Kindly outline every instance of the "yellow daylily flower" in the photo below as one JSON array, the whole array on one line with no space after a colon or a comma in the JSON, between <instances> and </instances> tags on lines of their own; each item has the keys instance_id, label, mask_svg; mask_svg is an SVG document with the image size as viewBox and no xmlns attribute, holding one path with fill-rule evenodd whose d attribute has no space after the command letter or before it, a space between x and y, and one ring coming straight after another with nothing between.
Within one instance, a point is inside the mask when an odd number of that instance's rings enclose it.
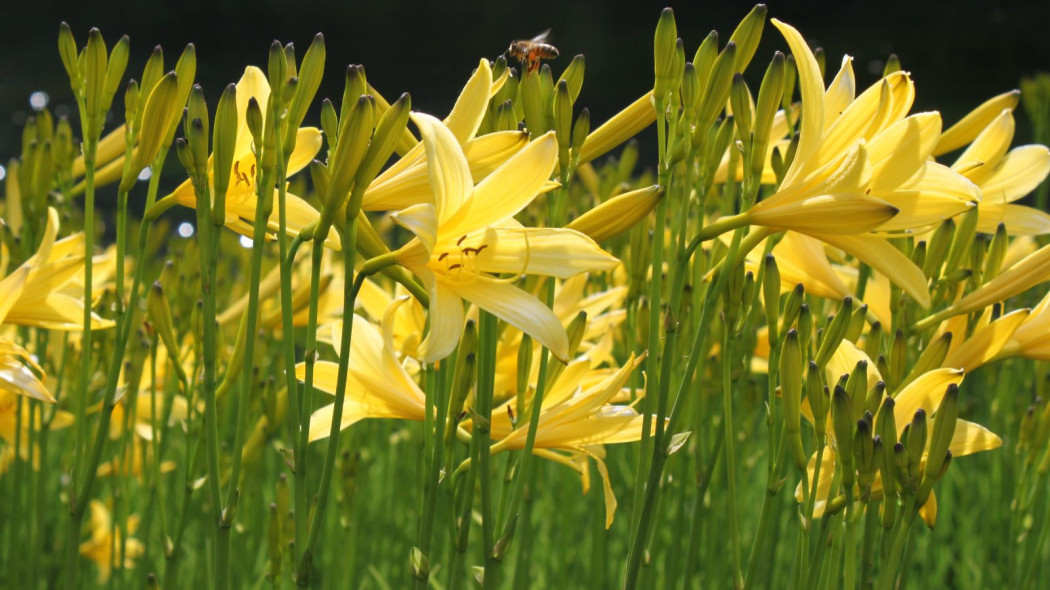
<instances>
[{"instance_id":1,"label":"yellow daylily flower","mask_svg":"<svg viewBox=\"0 0 1050 590\"><path fill-rule=\"evenodd\" d=\"M503 273L535 274L566 278L584 271L613 269L620 261L600 249L589 237L570 229L524 228L512 218L544 188L557 158L557 142L552 132L535 140L475 186L457 138L440 121L426 114L413 113L428 155L433 203L418 204L394 214L394 219L417 236L396 252L398 262L418 276L430 293L430 332L419 348L423 362L433 362L448 356L456 346L464 326L463 300L469 301L529 334L564 362L568 360L568 340L554 313L531 295L496 275Z\"/></svg>"},{"instance_id":2,"label":"yellow daylily flower","mask_svg":"<svg viewBox=\"0 0 1050 590\"><path fill-rule=\"evenodd\" d=\"M979 213L977 231L994 234L999 223L1004 223L1010 235L1038 235L1050 233L1050 214L1031 207L1012 204L1034 190L1050 173L1050 149L1042 145L1028 145L1017 147L1007 152L1014 134L1015 124L1011 109L1003 109L999 115L981 132L956 160L952 168L980 187L983 198L977 209Z\"/></svg>"},{"instance_id":3,"label":"yellow daylily flower","mask_svg":"<svg viewBox=\"0 0 1050 590\"><path fill-rule=\"evenodd\" d=\"M123 536L134 534L140 519L134 515L127 518L126 526L113 525L110 510L99 500L91 500L89 507L89 518L90 538L82 543L79 548L80 554L95 562L99 569L98 581L101 585L109 580L118 555L113 551L123 546L124 568L129 569L134 568L136 559L145 553L145 545L139 540L130 536L124 541Z\"/></svg>"},{"instance_id":4,"label":"yellow daylily flower","mask_svg":"<svg viewBox=\"0 0 1050 590\"><path fill-rule=\"evenodd\" d=\"M265 74L258 67L248 66L236 86L236 103L238 122L232 169L227 172L230 177L226 199L226 226L237 233L252 237L258 202L256 189L257 171L256 159L252 147L253 141L246 117L249 100L254 97L266 117L270 90ZM295 149L289 157L287 174L290 176L300 171L311 162L322 146L322 134L318 128L304 127L297 130ZM286 225L288 234L293 236L320 218L320 213L298 196L286 192ZM165 197L160 202L174 202L190 208L196 208L197 198L191 180L187 179L173 192ZM279 231L279 212L276 205L267 223L268 231L273 232ZM337 232L330 232L324 245L337 250L341 247ZM275 186L275 200L278 191Z\"/></svg>"},{"instance_id":5,"label":"yellow daylily flower","mask_svg":"<svg viewBox=\"0 0 1050 590\"><path fill-rule=\"evenodd\" d=\"M56 209L49 208L45 229L40 245L35 254L24 262L20 269L0 282L0 292L4 297L0 321L12 324L25 325L57 330L77 331L83 329L84 313L83 290L76 291L67 288L79 280L82 285L84 269L83 234L78 234L56 241L59 224L59 218ZM115 325L113 321L104 319L92 312L92 329L110 328Z\"/></svg>"},{"instance_id":6,"label":"yellow daylily flower","mask_svg":"<svg viewBox=\"0 0 1050 590\"><path fill-rule=\"evenodd\" d=\"M849 253L885 275L926 308L930 303L928 287L920 269L880 236L863 233L868 230L895 231L928 226L966 211L980 200L980 192L969 180L929 158L940 136L940 115L932 112L906 116L914 100L914 88L907 73L894 72L853 99L852 70L847 59L830 90L826 91L814 56L796 29L775 19L773 23L785 37L797 62L804 109L796 154L777 192L744 213L750 223L803 232Z\"/></svg>"},{"instance_id":7,"label":"yellow daylily flower","mask_svg":"<svg viewBox=\"0 0 1050 590\"><path fill-rule=\"evenodd\" d=\"M398 298L385 312L380 330L361 316L354 314L346 394L340 424L342 430L365 418L395 418L411 420L423 420L425 416L425 395L398 357L394 347L393 334L397 310L408 298ZM316 361L314 368L314 388L334 395L338 385L338 363L327 361ZM310 420L309 438L311 442L328 437L334 415L334 405L330 404L315 411ZM339 351L341 324L332 325L333 344ZM305 362L296 365L296 375L299 380L305 380Z\"/></svg>"},{"instance_id":8,"label":"yellow daylily flower","mask_svg":"<svg viewBox=\"0 0 1050 590\"><path fill-rule=\"evenodd\" d=\"M644 425L643 418L632 406L613 405L613 401L619 396L631 372L644 361L644 355L637 358L632 354L625 364L614 372L601 371L602 380L585 385L587 375L591 370L591 360L584 355L568 365L544 397L536 430L533 452L543 457L564 463L586 457L594 458L603 481L606 512L605 527L611 527L617 504L603 459L604 454L596 451L598 445L633 442L641 439ZM499 441L491 446L491 453L524 449L530 422L519 416L512 420L512 412L517 399L511 398L492 411L491 438ZM568 457L554 451L575 454Z\"/></svg>"}]
</instances>

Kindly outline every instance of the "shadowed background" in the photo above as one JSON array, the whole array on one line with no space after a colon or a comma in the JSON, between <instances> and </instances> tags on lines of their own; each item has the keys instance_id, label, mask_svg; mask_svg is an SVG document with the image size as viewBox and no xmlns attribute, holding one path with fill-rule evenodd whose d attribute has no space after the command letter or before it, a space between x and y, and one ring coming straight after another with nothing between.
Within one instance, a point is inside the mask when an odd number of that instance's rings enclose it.
<instances>
[{"instance_id":1,"label":"shadowed background","mask_svg":"<svg viewBox=\"0 0 1050 590\"><path fill-rule=\"evenodd\" d=\"M6 3L0 33L0 163L18 154L21 126L32 111L28 98L35 91L47 92L53 114L74 111L66 75L57 53L58 22L67 20L81 46L90 27L99 26L109 46L125 33L130 34L132 53L126 77L138 77L153 45L162 44L169 69L187 42L197 45L198 79L212 105L225 84L236 81L247 64L265 66L268 47L273 39L295 43L300 57L317 31L325 33L327 52L326 76L306 123L316 125L320 98L340 98L346 64L362 63L373 86L391 100L405 90L412 95L414 109L444 115L480 57L496 58L513 39L530 37L549 27L562 56L551 64L557 75L578 52L587 55L585 84L578 105L589 107L596 125L652 87L652 36L663 2L586 1L406 2L392 0L321 3L264 0L226 4L214 0L65 2L38 0ZM851 53L861 89L877 78L889 53L896 53L917 84L915 111L941 109L947 126L989 96L1017 87L1020 77L1050 69L1050 48L1045 27L1050 20L1050 3L960 1L939 3L889 1L879 2L769 2L769 15L794 24L811 43L827 51L829 78L844 53ZM709 30L718 29L723 43L753 4L745 2L672 2L688 60ZM787 46L773 28L768 26L748 78L754 90L773 51ZM1030 130L1021 112L1017 140L1024 141ZM121 118L120 91L113 111ZM655 156L643 152L643 164ZM179 176L173 164L166 172Z\"/></svg>"}]
</instances>

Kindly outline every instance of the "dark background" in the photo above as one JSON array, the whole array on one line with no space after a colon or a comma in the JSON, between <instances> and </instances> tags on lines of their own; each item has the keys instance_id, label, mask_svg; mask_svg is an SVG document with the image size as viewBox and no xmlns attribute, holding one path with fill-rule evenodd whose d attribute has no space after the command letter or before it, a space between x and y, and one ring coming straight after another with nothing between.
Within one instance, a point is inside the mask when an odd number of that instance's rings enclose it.
<instances>
[{"instance_id":1,"label":"dark background","mask_svg":"<svg viewBox=\"0 0 1050 590\"><path fill-rule=\"evenodd\" d=\"M126 32L131 38L132 55L126 76L138 77L153 45L163 45L169 69L187 41L197 44L198 78L211 102L225 84L237 80L246 64L264 65L271 40L294 41L301 57L315 32L324 32L327 43L326 77L318 97L340 97L345 64L365 64L369 81L388 98L410 91L414 108L444 116L480 56L495 58L516 38L527 38L549 27L562 56L551 65L559 73L573 55L584 52L588 60L584 88L578 104L590 107L594 122L602 122L652 86L652 34L663 2L507 0L488 2L456 2L379 0L327 3L268 0L228 3L216 0L68 2L51 0L7 1L0 17L0 162L17 155L22 123L30 113L28 94L39 89L49 93L52 112L70 112L71 94L57 51L58 23L67 20L81 46L91 26L99 27L110 45ZM861 88L876 80L889 53L897 53L917 84L916 110L942 110L948 125L989 96L1017 87L1020 77L1050 69L1050 2L931 2L890 0L878 2L769 2L769 14L795 25L811 43L827 50L829 78L845 52L852 55ZM752 3L679 1L673 4L688 60L709 30L718 29L724 43ZM774 49L787 50L777 31L768 25L750 76L757 79ZM1021 113L1017 133L1022 141L1029 130ZM316 111L307 117L307 124L317 124Z\"/></svg>"}]
</instances>

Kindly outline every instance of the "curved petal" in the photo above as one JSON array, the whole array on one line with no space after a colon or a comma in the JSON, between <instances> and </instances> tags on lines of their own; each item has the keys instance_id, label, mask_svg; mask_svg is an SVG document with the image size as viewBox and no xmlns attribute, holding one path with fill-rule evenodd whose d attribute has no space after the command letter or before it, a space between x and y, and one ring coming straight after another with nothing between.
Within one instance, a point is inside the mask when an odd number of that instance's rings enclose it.
<instances>
[{"instance_id":1,"label":"curved petal","mask_svg":"<svg viewBox=\"0 0 1050 590\"><path fill-rule=\"evenodd\" d=\"M791 185L802 173L820 147L824 126L824 116L823 107L825 88L816 59L800 33L793 27L776 19L772 19L772 23L781 32L788 44L795 59L798 70L798 78L804 109L802 116L800 135L795 157L783 181L783 185Z\"/></svg>"},{"instance_id":2,"label":"curved petal","mask_svg":"<svg viewBox=\"0 0 1050 590\"><path fill-rule=\"evenodd\" d=\"M569 362L569 343L564 329L553 312L532 295L513 285L483 276L478 276L473 282L461 284L443 281L438 282L454 290L456 294L523 331L548 348L554 356L563 362ZM434 315L432 311L431 318L431 330L434 331ZM457 338L462 329L461 321Z\"/></svg>"},{"instance_id":3,"label":"curved petal","mask_svg":"<svg viewBox=\"0 0 1050 590\"><path fill-rule=\"evenodd\" d=\"M512 217L530 203L541 190L553 170L557 160L557 141L554 132L548 132L514 155L475 187L472 195L454 217L444 217L449 221L440 229L444 236L457 236L500 223Z\"/></svg>"},{"instance_id":4,"label":"curved petal","mask_svg":"<svg viewBox=\"0 0 1050 590\"><path fill-rule=\"evenodd\" d=\"M773 207L763 207L761 202L746 213L751 223L774 228L787 229L808 233L813 232L841 234L855 234L873 229L885 223L898 213L898 209L882 200L862 194L833 194L807 198L800 201Z\"/></svg>"},{"instance_id":5,"label":"curved petal","mask_svg":"<svg viewBox=\"0 0 1050 590\"><path fill-rule=\"evenodd\" d=\"M943 368L926 372L895 395L894 417L897 427L897 435L900 436L905 426L912 421L913 416L919 409L923 409L928 417L932 415L939 406L948 386L952 384L958 385L964 379L964 370L950 368Z\"/></svg>"},{"instance_id":6,"label":"curved petal","mask_svg":"<svg viewBox=\"0 0 1050 590\"><path fill-rule=\"evenodd\" d=\"M852 65L853 57L844 54L840 69L831 83L828 87L824 97L823 109L825 114L823 128L825 132L854 100L856 95L856 83Z\"/></svg>"},{"instance_id":7,"label":"curved petal","mask_svg":"<svg viewBox=\"0 0 1050 590\"><path fill-rule=\"evenodd\" d=\"M490 96L490 90L493 84L491 69L487 60L481 59L477 68L472 75L461 92L451 112L444 122L447 127L461 144L473 138L486 112Z\"/></svg>"},{"instance_id":8,"label":"curved petal","mask_svg":"<svg viewBox=\"0 0 1050 590\"><path fill-rule=\"evenodd\" d=\"M468 164L456 139L446 126L435 118L424 113L412 112L411 117L419 129L425 148L428 163L427 169L438 219L441 224L458 212L469 197L473 189L473 183Z\"/></svg>"},{"instance_id":9,"label":"curved petal","mask_svg":"<svg viewBox=\"0 0 1050 590\"><path fill-rule=\"evenodd\" d=\"M418 244L410 242L399 250L399 262L406 265L425 265L429 260L436 244L438 228L437 215L435 207L427 202L409 207L392 215L393 220L400 225L415 234L418 239Z\"/></svg>"},{"instance_id":10,"label":"curved petal","mask_svg":"<svg viewBox=\"0 0 1050 590\"><path fill-rule=\"evenodd\" d=\"M258 67L248 65L236 86L236 103L238 118L238 126L234 154L234 160L239 160L251 154L252 136L248 126L246 115L250 98L255 98L264 114L266 113L270 94L270 89L266 76Z\"/></svg>"},{"instance_id":11,"label":"curved petal","mask_svg":"<svg viewBox=\"0 0 1050 590\"><path fill-rule=\"evenodd\" d=\"M1010 109L1004 109L1001 113L981 132L956 160L952 167L956 169L969 168L974 164L993 168L1007 152L1013 137L1015 129L1015 122Z\"/></svg>"},{"instance_id":12,"label":"curved petal","mask_svg":"<svg viewBox=\"0 0 1050 590\"><path fill-rule=\"evenodd\" d=\"M941 118L938 112L930 112L913 115L894 123L871 140L867 145L869 161L872 167L871 185L873 189L897 187L912 177L923 167L940 136L941 126Z\"/></svg>"},{"instance_id":13,"label":"curved petal","mask_svg":"<svg viewBox=\"0 0 1050 590\"><path fill-rule=\"evenodd\" d=\"M978 168L968 175L980 187L985 199L1006 202L1018 200L1036 188L1050 173L1050 149L1042 145L1026 145L1014 149L1004 156L994 168L986 171L982 168Z\"/></svg>"},{"instance_id":14,"label":"curved petal","mask_svg":"<svg viewBox=\"0 0 1050 590\"><path fill-rule=\"evenodd\" d=\"M429 316L430 322L428 333L418 349L423 361L427 363L433 363L450 355L458 344L464 328L465 313L460 295L427 270L420 278L428 285L430 294Z\"/></svg>"},{"instance_id":15,"label":"curved petal","mask_svg":"<svg viewBox=\"0 0 1050 590\"><path fill-rule=\"evenodd\" d=\"M952 349L940 366L962 369L967 372L972 371L993 359L1010 339L1016 330L1029 316L1029 309L1020 309L1005 315L993 322L975 331L973 335L960 345Z\"/></svg>"},{"instance_id":16,"label":"curved petal","mask_svg":"<svg viewBox=\"0 0 1050 590\"><path fill-rule=\"evenodd\" d=\"M979 216L977 228L978 232L993 234L997 231L997 227L1002 222L1005 226L1008 234L1012 236L1030 236L1050 234L1050 214L1034 208L1011 203L983 202L978 205Z\"/></svg>"},{"instance_id":17,"label":"curved petal","mask_svg":"<svg viewBox=\"0 0 1050 590\"><path fill-rule=\"evenodd\" d=\"M824 242L847 252L886 276L923 307L928 308L931 302L926 278L922 271L907 257L886 240L876 236L866 235L842 235L823 234L814 236Z\"/></svg>"},{"instance_id":18,"label":"curved petal","mask_svg":"<svg viewBox=\"0 0 1050 590\"><path fill-rule=\"evenodd\" d=\"M323 141L322 133L319 129L312 127L302 127L297 130L295 147L289 158L287 169L287 175L290 176L298 172L307 166L311 162L321 149Z\"/></svg>"},{"instance_id":19,"label":"curved petal","mask_svg":"<svg viewBox=\"0 0 1050 590\"><path fill-rule=\"evenodd\" d=\"M955 431L949 447L954 457L963 456L974 453L999 448L1002 444L1001 438L981 425L959 419L956 423Z\"/></svg>"}]
</instances>

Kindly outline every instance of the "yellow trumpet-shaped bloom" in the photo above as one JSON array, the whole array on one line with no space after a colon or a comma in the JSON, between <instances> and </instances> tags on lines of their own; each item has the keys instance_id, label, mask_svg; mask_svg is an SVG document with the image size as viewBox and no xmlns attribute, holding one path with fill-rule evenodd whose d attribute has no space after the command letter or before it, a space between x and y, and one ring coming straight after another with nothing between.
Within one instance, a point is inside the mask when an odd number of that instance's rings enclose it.
<instances>
[{"instance_id":1,"label":"yellow trumpet-shaped bloom","mask_svg":"<svg viewBox=\"0 0 1050 590\"><path fill-rule=\"evenodd\" d=\"M1015 126L1012 110L1008 108L1003 110L973 141L956 160L952 168L979 186L982 193L982 200L978 207L978 231L994 234L999 223L1004 223L1010 235L1036 235L1050 233L1050 214L1031 207L1013 204L1033 190L1050 174L1050 149L1042 145L1027 145L1008 150L1014 134Z\"/></svg>"},{"instance_id":2,"label":"yellow trumpet-shaped bloom","mask_svg":"<svg viewBox=\"0 0 1050 590\"><path fill-rule=\"evenodd\" d=\"M1050 293L1048 293L1035 308L1023 316L1022 320L1009 335L1007 340L997 352L996 358L1005 358L1013 356L1019 356L1036 360L1050 360Z\"/></svg>"},{"instance_id":3,"label":"yellow trumpet-shaped bloom","mask_svg":"<svg viewBox=\"0 0 1050 590\"><path fill-rule=\"evenodd\" d=\"M0 282L0 294L4 295L0 307L0 322L51 329L76 331L83 329L84 313L84 303L81 295L68 295L66 287L83 279L84 267L83 234L77 234L57 241L59 218L57 211L49 207L45 229L39 248L20 268ZM92 313L92 329L110 328L115 324Z\"/></svg>"},{"instance_id":4,"label":"yellow trumpet-shaped bloom","mask_svg":"<svg viewBox=\"0 0 1050 590\"><path fill-rule=\"evenodd\" d=\"M254 98L266 116L270 90L265 74L255 66L248 66L236 86L236 103L238 123L232 170L222 172L230 176L226 198L226 226L237 233L251 237L257 212L258 199L256 186L258 170L255 154L252 147L253 141L246 117L249 100ZM289 156L287 171L288 177L308 166L322 146L322 131L312 127L304 127L297 130L295 148ZM319 219L320 214L303 199L291 193L286 193L286 227L289 235L297 235L303 229ZM196 208L197 198L191 180L187 179L162 201L173 201L190 208ZM268 232L276 232L279 228L279 212L275 206L267 222ZM340 244L337 232L330 232L325 245L339 250ZM274 188L275 198L278 191Z\"/></svg>"},{"instance_id":5,"label":"yellow trumpet-shaped bloom","mask_svg":"<svg viewBox=\"0 0 1050 590\"><path fill-rule=\"evenodd\" d=\"M529 334L563 361L568 361L568 343L564 329L552 311L532 296L498 275L508 273L515 275L535 274L566 278L582 272L613 269L620 261L600 249L589 237L571 229L525 228L513 219L544 188L556 161L558 146L553 132L538 138L475 186L465 157L453 132L429 114L413 113L413 118L420 130L427 153L433 203L418 204L394 214L394 219L417 236L396 252L397 261L417 275L430 293L430 332L420 346L422 361L433 362L448 356L456 346L463 329L465 299Z\"/></svg>"}]
</instances>

